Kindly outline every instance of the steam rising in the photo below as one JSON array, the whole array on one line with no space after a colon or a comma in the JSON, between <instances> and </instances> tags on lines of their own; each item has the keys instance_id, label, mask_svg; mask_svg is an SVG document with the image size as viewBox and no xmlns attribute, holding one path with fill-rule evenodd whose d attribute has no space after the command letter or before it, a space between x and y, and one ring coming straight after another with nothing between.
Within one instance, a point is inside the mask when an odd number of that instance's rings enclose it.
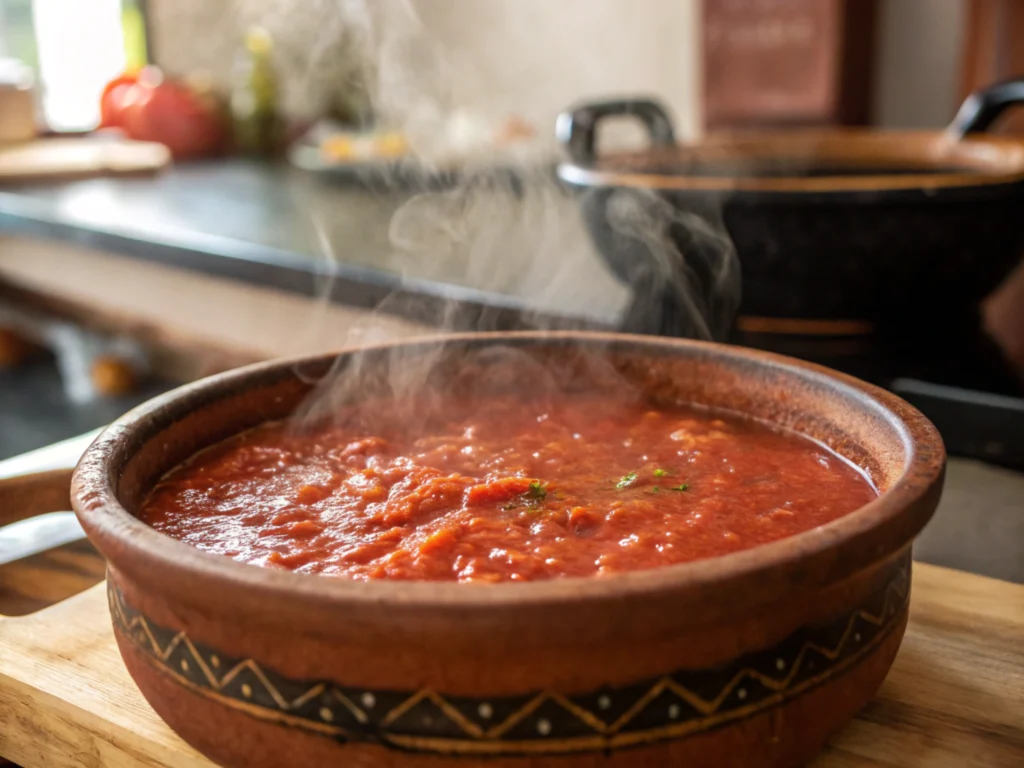
<instances>
[{"instance_id":1,"label":"steam rising","mask_svg":"<svg viewBox=\"0 0 1024 768\"><path fill-rule=\"evenodd\" d=\"M740 298L740 274L738 257L719 217L720 210L682 211L649 190L620 190L609 196L604 212L622 275L633 287L635 300L623 324L628 330L705 339L723 339L729 329Z\"/></svg>"},{"instance_id":2,"label":"steam rising","mask_svg":"<svg viewBox=\"0 0 1024 768\"><path fill-rule=\"evenodd\" d=\"M623 330L713 338L724 338L739 300L739 265L717 210L681 213L653 193L627 189L608 195L601 210L614 253L608 260L617 278L632 287L633 299L613 308L587 308L584 289L589 280L611 282L606 265L587 236L577 200L562 187L550 166L553 127L538 126L545 139L514 151L495 152L493 146L470 155L458 182L445 188L421 191L402 204L392 217L388 234L393 253L391 260L411 272L488 291L527 297L518 324L523 329L549 329L551 311L572 308L571 314L590 314L593 321L616 316ZM409 0L334 0L349 49L358 51L370 76L369 100L380 123L404 132L419 165L439 168L452 156L451 117L472 106L483 84L475 82L472 62L461 62L432 38ZM361 392L401 398L419 390L445 352L440 346L427 350L396 349L388 352L386 362L357 355L320 380L312 398L298 415L300 423L328 416ZM468 329L454 302L435 318L438 332ZM486 312L473 320L471 331L505 328L507 314ZM326 258L336 258L322 215L312 214L312 226ZM406 314L407 295L397 294L380 303L379 312ZM364 327L355 331L353 342L381 336ZM678 252L672 237L684 244L685 253ZM312 65L322 53L315 48Z\"/></svg>"}]
</instances>

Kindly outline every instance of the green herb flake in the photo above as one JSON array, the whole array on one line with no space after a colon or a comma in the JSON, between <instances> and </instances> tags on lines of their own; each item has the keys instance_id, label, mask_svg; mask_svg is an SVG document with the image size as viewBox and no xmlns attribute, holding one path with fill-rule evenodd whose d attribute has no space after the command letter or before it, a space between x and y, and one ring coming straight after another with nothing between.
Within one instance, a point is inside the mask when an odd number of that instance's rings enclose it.
<instances>
[{"instance_id":1,"label":"green herb flake","mask_svg":"<svg viewBox=\"0 0 1024 768\"><path fill-rule=\"evenodd\" d=\"M623 476L616 484L616 489L622 489L630 486L634 484L638 477L637 472L630 472Z\"/></svg>"},{"instance_id":2,"label":"green herb flake","mask_svg":"<svg viewBox=\"0 0 1024 768\"><path fill-rule=\"evenodd\" d=\"M667 476L669 474L665 469L658 468L653 471L654 476L659 478Z\"/></svg>"},{"instance_id":3,"label":"green herb flake","mask_svg":"<svg viewBox=\"0 0 1024 768\"><path fill-rule=\"evenodd\" d=\"M660 487L658 486L653 486L653 487L651 490L652 493L659 493L660 491Z\"/></svg>"},{"instance_id":4,"label":"green herb flake","mask_svg":"<svg viewBox=\"0 0 1024 768\"><path fill-rule=\"evenodd\" d=\"M538 480L530 483L529 488L527 492L527 496L532 499L539 500L543 500L547 494L547 490L544 484Z\"/></svg>"},{"instance_id":5,"label":"green herb flake","mask_svg":"<svg viewBox=\"0 0 1024 768\"><path fill-rule=\"evenodd\" d=\"M686 491L690 488L688 483L684 483L677 486L672 487L671 490L676 491Z\"/></svg>"}]
</instances>

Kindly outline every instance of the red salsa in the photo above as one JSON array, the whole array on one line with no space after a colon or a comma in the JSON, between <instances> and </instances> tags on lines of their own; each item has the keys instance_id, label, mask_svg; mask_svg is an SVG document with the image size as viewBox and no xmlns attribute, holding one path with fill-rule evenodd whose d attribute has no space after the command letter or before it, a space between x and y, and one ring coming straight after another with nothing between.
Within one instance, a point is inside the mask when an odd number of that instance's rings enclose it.
<instances>
[{"instance_id":1,"label":"red salsa","mask_svg":"<svg viewBox=\"0 0 1024 768\"><path fill-rule=\"evenodd\" d=\"M365 405L316 428L298 430L271 422L203 452L164 478L145 503L140 516L159 531L208 551L262 566L360 579L406 579L490 582L615 574L726 554L815 529L875 499L877 491L856 468L814 441L752 420L696 408L659 409L602 395L572 394L537 399L513 395L494 396L437 410L436 403L424 403L422 419L388 417L386 408Z\"/></svg>"}]
</instances>

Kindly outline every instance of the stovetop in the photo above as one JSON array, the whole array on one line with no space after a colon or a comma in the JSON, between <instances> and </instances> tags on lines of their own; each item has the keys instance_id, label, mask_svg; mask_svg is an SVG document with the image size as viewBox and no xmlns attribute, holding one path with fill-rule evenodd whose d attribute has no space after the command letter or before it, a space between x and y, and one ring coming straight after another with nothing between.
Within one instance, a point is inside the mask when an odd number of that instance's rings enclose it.
<instances>
[{"instance_id":1,"label":"stovetop","mask_svg":"<svg viewBox=\"0 0 1024 768\"><path fill-rule=\"evenodd\" d=\"M927 416L939 430L951 455L972 458L1024 471L1024 382L1006 359L997 344L985 333L978 313L965 317L931 318L927 325L901 318L887 326L881 323L873 333L847 337L803 336L740 332L732 341L813 361L884 387L900 395Z\"/></svg>"},{"instance_id":2,"label":"stovetop","mask_svg":"<svg viewBox=\"0 0 1024 768\"><path fill-rule=\"evenodd\" d=\"M970 317L967 322L937 324L927 332L923 330L908 335L894 334L880 340L880 359L885 363L879 383L897 393L924 413L938 428L950 453L1024 470L1024 383L1008 362L997 345L982 329L980 319Z\"/></svg>"},{"instance_id":3,"label":"stovetop","mask_svg":"<svg viewBox=\"0 0 1024 768\"><path fill-rule=\"evenodd\" d=\"M944 440L948 453L981 460L1014 469L1024 471L1024 399L986 392L946 386L913 379L896 379L890 388L917 408L935 424Z\"/></svg>"}]
</instances>

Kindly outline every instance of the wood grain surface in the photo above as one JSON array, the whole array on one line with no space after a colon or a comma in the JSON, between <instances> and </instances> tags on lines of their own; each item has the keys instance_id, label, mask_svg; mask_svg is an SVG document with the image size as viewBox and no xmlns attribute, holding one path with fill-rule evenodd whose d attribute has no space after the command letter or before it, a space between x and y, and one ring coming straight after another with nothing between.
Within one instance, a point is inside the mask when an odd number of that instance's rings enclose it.
<instances>
[{"instance_id":1,"label":"wood grain surface","mask_svg":"<svg viewBox=\"0 0 1024 768\"><path fill-rule=\"evenodd\" d=\"M0 299L19 308L61 318L104 334L127 335L151 349L153 368L161 375L177 380L189 380L252 362L280 357L330 352L361 341L409 338L437 333L437 328L396 316L328 302L178 268L126 258L79 245L0 233Z\"/></svg>"},{"instance_id":2,"label":"wood grain surface","mask_svg":"<svg viewBox=\"0 0 1024 768\"><path fill-rule=\"evenodd\" d=\"M814 768L918 768L1006 768L1023 765L1024 739L1024 587L933 566L918 564L915 571L910 626L893 670L875 700L847 727L836 736L828 750L813 763ZM138 765L189 768L211 765L177 738L150 709L129 678L114 643L102 584L32 616L0 620L0 754L27 768L115 768Z\"/></svg>"},{"instance_id":3,"label":"wood grain surface","mask_svg":"<svg viewBox=\"0 0 1024 768\"><path fill-rule=\"evenodd\" d=\"M153 174L168 166L171 161L170 153L163 145L147 142L123 141L87 137L83 138L46 138L4 145L0 150L0 183L22 183L40 180L51 182L105 175L124 175Z\"/></svg>"},{"instance_id":4,"label":"wood grain surface","mask_svg":"<svg viewBox=\"0 0 1024 768\"><path fill-rule=\"evenodd\" d=\"M70 509L70 491L71 469L53 469L17 477L0 479L0 526L45 513Z\"/></svg>"},{"instance_id":5,"label":"wood grain surface","mask_svg":"<svg viewBox=\"0 0 1024 768\"><path fill-rule=\"evenodd\" d=\"M33 613L81 592L104 580L105 562L88 541L81 540L11 563L0 565L0 616L19 616ZM0 471L0 526L45 513L70 509L70 482L72 469L64 467L56 467L21 475L6 477ZM91 438L91 434L67 443L71 453L77 455ZM4 462L2 467L32 466L32 457L27 455L28 463Z\"/></svg>"},{"instance_id":6,"label":"wood grain surface","mask_svg":"<svg viewBox=\"0 0 1024 768\"><path fill-rule=\"evenodd\" d=\"M105 574L105 561L87 540L80 540L0 567L0 616L22 616L34 613L80 593L103 581Z\"/></svg>"}]
</instances>

